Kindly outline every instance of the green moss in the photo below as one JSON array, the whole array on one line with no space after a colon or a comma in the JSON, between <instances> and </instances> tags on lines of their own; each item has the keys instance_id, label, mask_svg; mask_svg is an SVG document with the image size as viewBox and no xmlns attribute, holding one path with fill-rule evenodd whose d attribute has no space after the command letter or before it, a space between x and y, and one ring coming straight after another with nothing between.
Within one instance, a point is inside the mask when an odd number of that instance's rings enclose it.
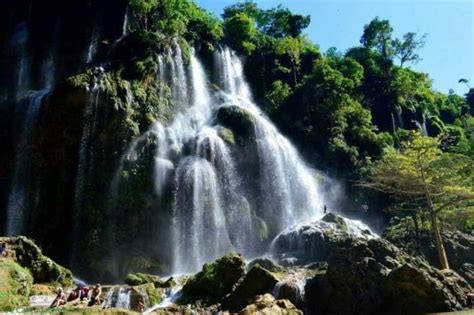
<instances>
[{"instance_id":1,"label":"green moss","mask_svg":"<svg viewBox=\"0 0 474 315\"><path fill-rule=\"evenodd\" d=\"M11 260L4 259L0 261L0 311L10 311L14 309L28 304L28 297L32 288L33 282L33 278L28 270L27 270Z\"/></svg>"},{"instance_id":2,"label":"green moss","mask_svg":"<svg viewBox=\"0 0 474 315\"><path fill-rule=\"evenodd\" d=\"M228 144L234 145L235 144L235 140L233 132L229 129L222 127L218 127L217 130L219 137L225 141Z\"/></svg>"},{"instance_id":3,"label":"green moss","mask_svg":"<svg viewBox=\"0 0 474 315\"><path fill-rule=\"evenodd\" d=\"M242 138L242 140L250 137L254 137L254 118L251 113L244 109L237 106L228 106L220 108L217 114L217 121L223 126L232 130L234 134Z\"/></svg>"},{"instance_id":4,"label":"green moss","mask_svg":"<svg viewBox=\"0 0 474 315\"><path fill-rule=\"evenodd\" d=\"M204 265L202 271L190 278L184 286L182 291L183 293L180 303L187 304L194 301L201 300L206 304L214 304L230 293L234 285L245 273L245 265L242 256L239 254L232 253L221 258L212 263Z\"/></svg>"},{"instance_id":5,"label":"green moss","mask_svg":"<svg viewBox=\"0 0 474 315\"><path fill-rule=\"evenodd\" d=\"M137 273L133 274L128 274L125 279L125 283L132 286L140 285L150 283L161 283L161 280L159 276L149 274L141 273Z\"/></svg>"},{"instance_id":6,"label":"green moss","mask_svg":"<svg viewBox=\"0 0 474 315\"><path fill-rule=\"evenodd\" d=\"M7 244L11 250L15 251L16 258L16 262L24 268L28 269L34 279L34 283L39 283L55 285L60 284L64 286L69 286L73 283L71 271L61 266L48 257L42 254L41 249L31 240L22 236L11 238L6 239Z\"/></svg>"}]
</instances>

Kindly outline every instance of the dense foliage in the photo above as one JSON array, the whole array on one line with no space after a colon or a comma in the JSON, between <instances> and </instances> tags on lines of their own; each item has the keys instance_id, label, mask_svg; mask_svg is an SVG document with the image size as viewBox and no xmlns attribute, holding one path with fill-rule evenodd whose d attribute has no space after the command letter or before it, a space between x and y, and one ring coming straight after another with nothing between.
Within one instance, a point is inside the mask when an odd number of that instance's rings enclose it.
<instances>
[{"instance_id":1,"label":"dense foliage","mask_svg":"<svg viewBox=\"0 0 474 315\"><path fill-rule=\"evenodd\" d=\"M464 98L451 92L446 95L432 89L431 80L427 74L414 71L409 66L421 60L420 49L424 46L427 36L409 32L398 38L393 37L393 29L389 21L375 18L363 28L360 41L361 45L340 53L334 47L323 53L303 35L303 31L309 24L310 18L292 13L281 6L268 10L260 9L252 0L227 7L222 15L224 26L224 40L246 58L247 74L257 99L265 108L267 114L277 121L282 129L305 149L312 162L320 167L326 168L346 179L352 197L358 201L354 209L370 204L369 209L395 209L399 202L392 198L384 198L385 193L375 195L359 188L352 183L366 178L378 164L374 162L406 147L404 142L412 138L410 130L418 130L425 136L436 137L436 147L448 163L458 163L458 159L472 159L474 144L473 121L474 89L470 89L468 81L462 78L459 83L468 85L469 91ZM472 229L473 213L451 206L449 221L466 230ZM437 175L441 177L449 176L449 172ZM401 212L387 211L390 216Z\"/></svg>"},{"instance_id":2,"label":"dense foliage","mask_svg":"<svg viewBox=\"0 0 474 315\"><path fill-rule=\"evenodd\" d=\"M465 84L470 91L463 97L450 92L446 95L432 89L431 80L427 74L414 71L409 66L421 60L420 49L424 46L427 36L409 32L398 38L393 38L393 28L388 20L375 18L361 29L360 45L341 52L332 47L325 54L303 34L311 21L310 17L293 13L281 5L272 9L260 9L254 1L240 2L225 8L220 20L198 7L191 0L129 0L131 13L134 18L131 28L136 31L151 32L158 38L180 37L192 46L204 46L209 52L223 44L229 45L245 59L246 73L256 98L271 118L279 123L280 128L303 148L311 163L335 173L346 182L350 196L358 202L352 203L352 210L364 208L376 212L386 209L388 215L406 215L406 212L392 210L409 207L414 212L418 206L398 201L396 197L386 198L387 191L374 194L353 183L365 180L381 169L378 160L385 162L417 141L424 141L432 144L448 165L459 163L459 159L470 160L474 155L474 93L466 79L460 79L458 84ZM471 229L474 221L472 212L452 205L443 218L465 230ZM411 130L419 130L424 136L433 137L420 140L418 135L414 141ZM440 179L449 176L448 168L445 173L437 172ZM409 165L398 165L403 173Z\"/></svg>"}]
</instances>

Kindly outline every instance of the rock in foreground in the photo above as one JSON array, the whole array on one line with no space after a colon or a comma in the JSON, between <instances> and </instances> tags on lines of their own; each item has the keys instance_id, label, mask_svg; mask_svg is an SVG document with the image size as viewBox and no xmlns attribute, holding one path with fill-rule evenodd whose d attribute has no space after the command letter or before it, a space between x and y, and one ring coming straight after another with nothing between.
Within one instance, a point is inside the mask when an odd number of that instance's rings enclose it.
<instances>
[{"instance_id":1,"label":"rock in foreground","mask_svg":"<svg viewBox=\"0 0 474 315\"><path fill-rule=\"evenodd\" d=\"M220 301L224 296L231 292L234 285L245 273L245 265L242 256L238 254L229 254L211 263L203 265L203 270L192 277L188 281L184 286L182 290L183 295L182 295L181 303L189 303L200 300L206 304L213 304Z\"/></svg>"},{"instance_id":2,"label":"rock in foreground","mask_svg":"<svg viewBox=\"0 0 474 315\"><path fill-rule=\"evenodd\" d=\"M467 292L471 289L466 281L453 271L441 271L432 267L421 259L409 256L387 241L382 239L363 240L359 239L345 241L339 248L333 250L328 260L328 268L326 273L318 275L308 281L305 288L307 308L310 314L420 314L430 312L440 312L461 309Z\"/></svg>"},{"instance_id":3,"label":"rock in foreground","mask_svg":"<svg viewBox=\"0 0 474 315\"><path fill-rule=\"evenodd\" d=\"M21 266L29 271L33 277L34 283L58 283L64 286L72 285L73 281L72 274L69 270L61 266L48 257L44 255L39 247L31 240L23 236L16 237L4 237L0 238L0 242L6 243L8 248L12 254L15 261Z\"/></svg>"}]
</instances>

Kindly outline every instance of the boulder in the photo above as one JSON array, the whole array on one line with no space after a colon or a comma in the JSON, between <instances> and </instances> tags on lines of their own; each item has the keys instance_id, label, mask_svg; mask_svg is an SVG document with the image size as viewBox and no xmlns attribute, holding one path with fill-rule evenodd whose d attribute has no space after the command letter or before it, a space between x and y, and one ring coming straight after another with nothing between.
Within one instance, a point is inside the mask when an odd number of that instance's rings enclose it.
<instances>
[{"instance_id":1,"label":"boulder","mask_svg":"<svg viewBox=\"0 0 474 315\"><path fill-rule=\"evenodd\" d=\"M9 250L11 250L14 254L14 259L21 267L28 269L33 277L35 283L58 283L64 286L70 286L73 282L71 271L61 266L48 257L44 255L39 247L31 240L23 236L16 237L12 237L0 238L0 242L5 242Z\"/></svg>"},{"instance_id":2,"label":"boulder","mask_svg":"<svg viewBox=\"0 0 474 315\"><path fill-rule=\"evenodd\" d=\"M149 283L158 284L158 286L161 286L162 282L159 276L143 273L136 273L132 274L128 274L125 279L125 283L131 286L133 286L145 284Z\"/></svg>"},{"instance_id":3,"label":"boulder","mask_svg":"<svg viewBox=\"0 0 474 315\"><path fill-rule=\"evenodd\" d=\"M245 264L241 255L239 254L232 253L221 258L212 263L206 264L203 267L202 271L191 277L182 288L182 296L179 302L186 304L200 300L205 304L209 305L218 302L224 298L227 294L231 292L234 285L245 273Z\"/></svg>"},{"instance_id":4,"label":"boulder","mask_svg":"<svg viewBox=\"0 0 474 315\"><path fill-rule=\"evenodd\" d=\"M0 311L11 311L16 308L28 305L28 299L33 283L33 279L29 271L19 265L11 259L0 259Z\"/></svg>"},{"instance_id":5,"label":"boulder","mask_svg":"<svg viewBox=\"0 0 474 315\"><path fill-rule=\"evenodd\" d=\"M279 280L269 271L257 264L236 284L234 289L222 302L222 307L227 310L236 311L240 310L253 300L255 296L267 293L271 293L275 286Z\"/></svg>"},{"instance_id":6,"label":"boulder","mask_svg":"<svg viewBox=\"0 0 474 315\"><path fill-rule=\"evenodd\" d=\"M255 124L254 118L250 112L240 107L235 105L229 106L224 106L220 108L217 113L217 122L226 128L230 129L240 142L243 140L253 137L255 137L254 122Z\"/></svg>"},{"instance_id":7,"label":"boulder","mask_svg":"<svg viewBox=\"0 0 474 315\"><path fill-rule=\"evenodd\" d=\"M261 257L253 259L251 262L249 262L247 266L247 270L251 270L254 266L259 265L263 268L269 271L273 272L277 272L282 270L282 267L280 266L275 262L271 259L267 257Z\"/></svg>"},{"instance_id":8,"label":"boulder","mask_svg":"<svg viewBox=\"0 0 474 315\"><path fill-rule=\"evenodd\" d=\"M440 312L461 309L467 292L471 290L469 284L453 271L441 271L431 266L422 259L408 255L386 240L380 239L365 240L360 238L353 238L341 243L328 258L328 268L326 273L319 274L307 281L305 288L305 301L309 314L417 314L429 312Z\"/></svg>"},{"instance_id":9,"label":"boulder","mask_svg":"<svg viewBox=\"0 0 474 315\"><path fill-rule=\"evenodd\" d=\"M292 303L299 308L302 308L304 304L304 282L299 279L295 278L291 278L277 284L274 294L276 298L288 300Z\"/></svg>"},{"instance_id":10,"label":"boulder","mask_svg":"<svg viewBox=\"0 0 474 315\"><path fill-rule=\"evenodd\" d=\"M334 214L328 213L321 219L314 222L301 224L296 225L285 230L278 235L273 242L272 247L272 252L280 258L280 263L286 266L298 264L304 264L310 262L325 261L334 249L338 248L344 241L359 238L365 240L376 238L376 235L372 233L359 221L350 220Z\"/></svg>"},{"instance_id":11,"label":"boulder","mask_svg":"<svg viewBox=\"0 0 474 315\"><path fill-rule=\"evenodd\" d=\"M290 301L286 300L277 300L270 294L266 294L255 297L253 303L248 305L242 310L237 314L242 315L254 315L252 314L271 315L286 314L290 315L297 314L303 314L303 312L297 309Z\"/></svg>"},{"instance_id":12,"label":"boulder","mask_svg":"<svg viewBox=\"0 0 474 315\"><path fill-rule=\"evenodd\" d=\"M426 259L432 266L439 266L438 255L431 230L423 229L416 233L412 218L404 218L384 231L383 237L387 239L408 253L414 255L419 255ZM474 235L463 233L447 226L443 226L441 233L442 238L450 266L454 270L462 276L469 282L471 286L474 286L474 268L473 264L474 250Z\"/></svg>"}]
</instances>

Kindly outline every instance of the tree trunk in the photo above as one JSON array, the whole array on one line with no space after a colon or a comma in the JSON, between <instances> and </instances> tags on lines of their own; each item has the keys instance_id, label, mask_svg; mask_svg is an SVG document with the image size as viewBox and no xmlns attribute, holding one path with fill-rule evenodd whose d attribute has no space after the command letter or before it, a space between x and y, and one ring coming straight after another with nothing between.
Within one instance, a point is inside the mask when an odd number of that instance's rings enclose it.
<instances>
[{"instance_id":1,"label":"tree trunk","mask_svg":"<svg viewBox=\"0 0 474 315\"><path fill-rule=\"evenodd\" d=\"M430 211L431 214L432 228L434 234L435 242L439 258L440 266L442 270L445 269L449 269L449 265L445 249L442 240L438 224L438 220L435 212L434 211Z\"/></svg>"},{"instance_id":2,"label":"tree trunk","mask_svg":"<svg viewBox=\"0 0 474 315\"><path fill-rule=\"evenodd\" d=\"M416 214L412 214L412 219L414 223L415 231L415 235L417 242L418 243L420 239L420 230L418 221L417 216Z\"/></svg>"}]
</instances>

